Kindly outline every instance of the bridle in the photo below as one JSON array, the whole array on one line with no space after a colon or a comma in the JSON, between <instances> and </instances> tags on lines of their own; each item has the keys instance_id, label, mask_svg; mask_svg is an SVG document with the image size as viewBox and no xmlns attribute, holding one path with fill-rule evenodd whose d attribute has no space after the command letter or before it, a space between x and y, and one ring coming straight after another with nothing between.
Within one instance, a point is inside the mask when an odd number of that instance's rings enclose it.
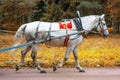
<instances>
[{"instance_id":1,"label":"bridle","mask_svg":"<svg viewBox=\"0 0 120 80\"><path fill-rule=\"evenodd\" d=\"M96 29L100 27L101 31L100 33L102 33L105 38L105 33L103 32L107 30L107 27L105 30L104 27L105 23L102 22L102 18L101 20L99 16L99 18L98 23L96 27Z\"/></svg>"}]
</instances>

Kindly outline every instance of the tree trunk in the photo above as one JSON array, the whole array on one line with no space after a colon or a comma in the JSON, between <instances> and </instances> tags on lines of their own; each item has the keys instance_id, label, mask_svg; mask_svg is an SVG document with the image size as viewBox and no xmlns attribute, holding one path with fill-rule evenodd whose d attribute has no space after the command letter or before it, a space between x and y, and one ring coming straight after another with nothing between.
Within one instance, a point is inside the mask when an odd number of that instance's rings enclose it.
<instances>
[{"instance_id":1,"label":"tree trunk","mask_svg":"<svg viewBox=\"0 0 120 80\"><path fill-rule=\"evenodd\" d=\"M118 33L119 31L119 21L118 14L115 14L113 18L113 29L114 33Z\"/></svg>"},{"instance_id":2,"label":"tree trunk","mask_svg":"<svg viewBox=\"0 0 120 80\"><path fill-rule=\"evenodd\" d=\"M32 19L30 14L27 18L28 18L28 22L32 22Z\"/></svg>"}]
</instances>

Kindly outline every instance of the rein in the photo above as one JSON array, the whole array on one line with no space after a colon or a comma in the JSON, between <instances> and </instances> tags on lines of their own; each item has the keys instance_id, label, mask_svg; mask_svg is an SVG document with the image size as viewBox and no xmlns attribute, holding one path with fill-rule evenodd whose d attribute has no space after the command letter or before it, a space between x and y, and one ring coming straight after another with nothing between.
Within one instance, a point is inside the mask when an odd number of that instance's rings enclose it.
<instances>
[{"instance_id":1,"label":"rein","mask_svg":"<svg viewBox=\"0 0 120 80\"><path fill-rule=\"evenodd\" d=\"M64 40L64 42L63 46L67 46L69 40L69 36L67 36L66 36ZM67 21L65 21L66 33L68 35L68 28Z\"/></svg>"},{"instance_id":2,"label":"rein","mask_svg":"<svg viewBox=\"0 0 120 80\"><path fill-rule=\"evenodd\" d=\"M104 31L108 29L103 29L103 25L105 24L103 24L101 19L100 18L99 16L99 21L96 28L98 28L100 25L101 33L103 33L103 37L105 37ZM100 34L99 31L98 33Z\"/></svg>"}]
</instances>

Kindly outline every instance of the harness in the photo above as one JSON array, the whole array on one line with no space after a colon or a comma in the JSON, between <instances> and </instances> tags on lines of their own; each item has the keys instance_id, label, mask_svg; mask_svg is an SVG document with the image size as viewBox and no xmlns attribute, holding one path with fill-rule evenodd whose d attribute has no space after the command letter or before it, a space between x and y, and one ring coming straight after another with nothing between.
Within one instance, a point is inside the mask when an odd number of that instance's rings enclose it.
<instances>
[{"instance_id":1,"label":"harness","mask_svg":"<svg viewBox=\"0 0 120 80\"><path fill-rule=\"evenodd\" d=\"M64 40L64 42L63 46L67 46L69 39L69 37L70 36L66 36ZM67 23L65 24L66 34L68 35L68 27Z\"/></svg>"},{"instance_id":2,"label":"harness","mask_svg":"<svg viewBox=\"0 0 120 80\"><path fill-rule=\"evenodd\" d=\"M102 23L102 21L99 16L99 20L98 23L96 27L96 30L100 25L101 32L101 34L102 32L105 37L104 31L108 29L104 29L103 27L104 23Z\"/></svg>"},{"instance_id":3,"label":"harness","mask_svg":"<svg viewBox=\"0 0 120 80\"><path fill-rule=\"evenodd\" d=\"M72 27L72 21L68 19L63 19L60 23L59 21L59 25L60 29L67 29L65 28L71 29ZM66 23L65 24L65 22L66 22Z\"/></svg>"},{"instance_id":4,"label":"harness","mask_svg":"<svg viewBox=\"0 0 120 80\"><path fill-rule=\"evenodd\" d=\"M76 18L73 19L73 20L76 27L79 31L84 30L82 24L83 23Z\"/></svg>"},{"instance_id":5,"label":"harness","mask_svg":"<svg viewBox=\"0 0 120 80\"><path fill-rule=\"evenodd\" d=\"M66 31L66 35L68 35L64 39L64 41L63 46L67 46L69 40L73 40L79 37L77 36L74 38L70 39L70 38L69 34L68 33L68 29L72 28L72 22L71 20L67 19L67 22L66 20L62 21L64 22L64 28ZM45 38L44 36L40 39L43 39L47 41L51 41L51 36L52 38L51 31L52 33L51 27L52 29L51 25L52 27L52 23L50 23L50 26L48 31L44 33L48 35L45 35ZM39 29L39 27L41 23L42 22L39 22L36 28L36 30L34 34L31 38L32 39L30 39L26 41L30 41L34 40L39 37L39 32L40 34ZM83 27L82 27L80 22L78 21L80 20L74 19L76 21L73 21L74 24L76 25L78 26L76 26L78 30L83 30ZM25 31L27 26L26 24L23 30L23 32L26 36ZM70 23L68 22L70 21ZM63 28L62 27L62 29L63 29ZM41 31L41 33L42 33L42 32Z\"/></svg>"},{"instance_id":6,"label":"harness","mask_svg":"<svg viewBox=\"0 0 120 80\"><path fill-rule=\"evenodd\" d=\"M23 29L23 35L25 32L25 30L27 26L26 24L25 27Z\"/></svg>"},{"instance_id":7,"label":"harness","mask_svg":"<svg viewBox=\"0 0 120 80\"><path fill-rule=\"evenodd\" d=\"M36 39L38 37L38 33L40 22L37 26L35 36Z\"/></svg>"},{"instance_id":8,"label":"harness","mask_svg":"<svg viewBox=\"0 0 120 80\"><path fill-rule=\"evenodd\" d=\"M76 18L74 18L73 21L75 25L78 30L79 31L80 31L84 30L82 25L81 21L80 21ZM69 39L69 36L66 36L64 40L64 45L62 46L67 46L69 40L73 40L78 38L78 36L72 39ZM66 24L66 34L68 34L68 29L67 31L68 27Z\"/></svg>"},{"instance_id":9,"label":"harness","mask_svg":"<svg viewBox=\"0 0 120 80\"><path fill-rule=\"evenodd\" d=\"M49 31L48 32L48 36L44 39L51 41L51 32L50 34L51 30L51 27L52 23L50 23Z\"/></svg>"},{"instance_id":10,"label":"harness","mask_svg":"<svg viewBox=\"0 0 120 80\"><path fill-rule=\"evenodd\" d=\"M37 25L36 32L35 32L35 37L31 39L29 39L28 41L35 40L38 36L39 25L40 25L40 23ZM27 26L26 24L25 27L23 28L23 34L25 34L26 37L25 31ZM27 40L27 39L26 40Z\"/></svg>"}]
</instances>

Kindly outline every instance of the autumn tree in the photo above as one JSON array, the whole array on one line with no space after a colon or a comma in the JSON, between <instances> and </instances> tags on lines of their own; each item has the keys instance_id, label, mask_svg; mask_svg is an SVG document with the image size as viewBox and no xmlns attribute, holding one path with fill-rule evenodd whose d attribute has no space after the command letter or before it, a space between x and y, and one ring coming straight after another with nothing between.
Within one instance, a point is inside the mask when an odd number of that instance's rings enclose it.
<instances>
[{"instance_id":1,"label":"autumn tree","mask_svg":"<svg viewBox=\"0 0 120 80\"><path fill-rule=\"evenodd\" d=\"M82 16L91 15L99 15L104 13L103 10L104 12L103 7L103 6L104 5L100 4L101 3L97 0L98 1L94 0L81 0L79 6L78 4L78 8Z\"/></svg>"},{"instance_id":2,"label":"autumn tree","mask_svg":"<svg viewBox=\"0 0 120 80\"><path fill-rule=\"evenodd\" d=\"M7 28L6 29L12 30L13 28L17 28L13 30L16 30L21 24L37 20L48 21L52 22L57 21L59 21L66 18L67 19L77 17L76 11L79 10L81 15L81 16L92 15L92 14L95 15L100 15L104 13L104 6L106 6L102 4L106 3L106 0L0 0L1 1L5 2L4 3L1 8L1 5L0 7L2 15L0 15L2 18L3 16L4 27L6 24ZM9 25L14 24L11 26ZM42 2L43 4L40 3Z\"/></svg>"},{"instance_id":3,"label":"autumn tree","mask_svg":"<svg viewBox=\"0 0 120 80\"><path fill-rule=\"evenodd\" d=\"M63 12L60 8L59 5L52 4L51 6L45 8L45 12L42 17L41 19L40 17L40 20L45 21L52 22L56 21L61 20L60 16L62 16ZM53 7L54 7L54 8L53 9Z\"/></svg>"},{"instance_id":4,"label":"autumn tree","mask_svg":"<svg viewBox=\"0 0 120 80\"><path fill-rule=\"evenodd\" d=\"M2 20L2 27L3 25L4 29L11 30L16 30L21 24L33 21L32 17L33 19L33 12L32 8L34 7L36 3L35 2L37 1L31 0L2 0L2 11L1 9L2 16L1 14Z\"/></svg>"},{"instance_id":5,"label":"autumn tree","mask_svg":"<svg viewBox=\"0 0 120 80\"><path fill-rule=\"evenodd\" d=\"M120 13L119 15L120 11L120 0L109 0L107 4L107 12L110 16L112 20L111 21L113 27L113 31L116 33L117 32L119 32L120 20Z\"/></svg>"},{"instance_id":6,"label":"autumn tree","mask_svg":"<svg viewBox=\"0 0 120 80\"><path fill-rule=\"evenodd\" d=\"M92 14L97 14L95 15L99 14L102 14L103 12L103 7L101 3L100 5L100 3L96 1L94 3L92 0L92 2L88 0L89 1L83 0L59 0L59 3L55 4L57 3L54 3L47 8L45 8L45 11L47 12L44 13L42 18L40 18L40 20L49 21L58 21L62 19L66 19L64 18L68 19L72 18L77 17L76 11L79 10L81 14L81 16L91 15Z\"/></svg>"}]
</instances>

